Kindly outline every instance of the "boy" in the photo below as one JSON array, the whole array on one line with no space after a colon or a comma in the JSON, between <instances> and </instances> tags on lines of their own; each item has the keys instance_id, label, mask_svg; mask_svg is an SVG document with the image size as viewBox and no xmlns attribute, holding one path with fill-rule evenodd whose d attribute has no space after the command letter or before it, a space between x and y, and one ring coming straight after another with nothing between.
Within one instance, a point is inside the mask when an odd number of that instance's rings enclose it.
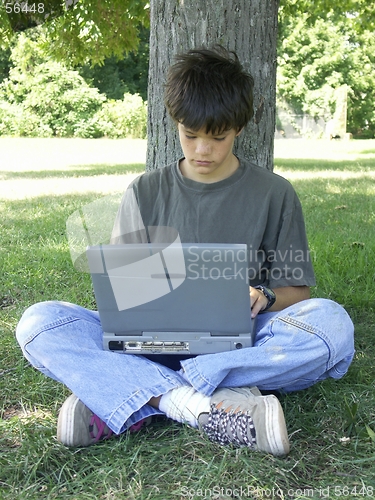
<instances>
[{"instance_id":1,"label":"boy","mask_svg":"<svg viewBox=\"0 0 375 500\"><path fill-rule=\"evenodd\" d=\"M259 390L288 392L306 388L327 377L340 378L346 373L353 357L353 325L345 311L337 303L322 299L310 299L309 288L315 284L306 238L300 203L291 185L284 179L232 154L234 141L253 115L253 80L242 68L236 55L220 47L210 50L193 50L177 57L168 74L165 101L169 113L177 125L184 157L171 165L142 175L128 188L119 210L112 235L112 243L127 242L129 216L136 212L129 205L129 199L135 200L144 226L167 226L177 229L182 242L246 243L249 249L248 266L251 283L250 296L253 317L258 316L254 347L212 355L198 356L180 360L177 369L171 367L176 358L158 358L159 363L144 357L107 352L102 349L102 331L97 313L72 304L49 302L34 305L25 312L17 328L17 337L27 359L45 374L67 385L73 393L61 407L58 423L58 440L69 446L86 446L111 435L138 428L153 415L160 414L201 429L212 440L222 444L232 444L282 456L289 452L288 434L281 405L274 395L263 396ZM136 230L138 221L130 221Z\"/></svg>"}]
</instances>

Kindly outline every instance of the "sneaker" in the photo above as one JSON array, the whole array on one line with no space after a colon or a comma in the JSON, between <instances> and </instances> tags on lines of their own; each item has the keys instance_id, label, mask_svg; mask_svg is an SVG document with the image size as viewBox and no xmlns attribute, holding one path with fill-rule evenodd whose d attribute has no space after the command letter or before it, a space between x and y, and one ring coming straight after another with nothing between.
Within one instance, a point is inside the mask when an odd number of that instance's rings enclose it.
<instances>
[{"instance_id":1,"label":"sneaker","mask_svg":"<svg viewBox=\"0 0 375 500\"><path fill-rule=\"evenodd\" d=\"M268 453L277 456L282 456L288 454L290 449L284 415L278 399L273 395L263 396L256 387L244 388L219 389L215 391L211 399L211 409L209 413L201 414L198 419L199 425L211 441L224 445L246 446L252 449Z\"/></svg>"},{"instance_id":2,"label":"sneaker","mask_svg":"<svg viewBox=\"0 0 375 500\"><path fill-rule=\"evenodd\" d=\"M57 432L57 437L58 441L67 446L72 447L82 447L91 445L116 435L108 426L72 393L66 400L61 408L58 419ZM127 431L134 432L139 430L144 426L148 425L152 422L152 417L148 417L130 427Z\"/></svg>"}]
</instances>

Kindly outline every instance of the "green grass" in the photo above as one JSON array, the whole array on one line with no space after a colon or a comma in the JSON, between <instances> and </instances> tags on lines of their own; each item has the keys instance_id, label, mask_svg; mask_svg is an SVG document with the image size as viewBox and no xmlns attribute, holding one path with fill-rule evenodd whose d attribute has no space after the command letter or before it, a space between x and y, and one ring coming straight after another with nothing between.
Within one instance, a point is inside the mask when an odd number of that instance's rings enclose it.
<instances>
[{"instance_id":1,"label":"green grass","mask_svg":"<svg viewBox=\"0 0 375 500\"><path fill-rule=\"evenodd\" d=\"M65 234L65 221L76 209L102 196L91 188L90 180L103 174L109 179L140 168L132 165L87 165L55 171L11 171L2 166L2 186L0 239L2 276L0 286L1 377L0 384L0 499L122 499L151 500L277 498L375 498L375 413L374 368L375 350L373 338L375 327L375 141L340 143L306 143L296 157L292 141L285 141L283 146L293 152L276 155L275 171L291 179L302 201L317 280L313 295L331 298L346 307L356 325L356 356L348 374L340 381L328 380L309 389L281 397L293 448L288 457L281 459L240 449L223 448L210 443L195 430L169 422L161 422L137 434L128 435L84 449L66 449L55 438L58 410L70 391L28 366L14 338L14 330L23 310L33 302L49 299L67 300L89 307L94 305L89 276L73 269ZM38 181L74 182L84 177L88 190L64 195L41 194L28 198L8 196L7 183ZM326 159L317 156L317 144L322 157L322 147L333 148L340 158L335 160L328 150Z\"/></svg>"}]
</instances>

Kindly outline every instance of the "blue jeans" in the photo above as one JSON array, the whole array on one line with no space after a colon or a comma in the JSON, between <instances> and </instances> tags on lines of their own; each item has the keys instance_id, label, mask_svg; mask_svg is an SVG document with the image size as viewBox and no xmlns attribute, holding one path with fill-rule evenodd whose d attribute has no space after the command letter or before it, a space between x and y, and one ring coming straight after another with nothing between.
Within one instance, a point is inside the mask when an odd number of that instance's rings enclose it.
<instances>
[{"instance_id":1,"label":"blue jeans","mask_svg":"<svg viewBox=\"0 0 375 500\"><path fill-rule=\"evenodd\" d=\"M33 305L25 311L18 325L16 335L25 356L32 365L46 375L66 385L72 392L116 433L122 432L143 418L161 412L147 404L151 397L160 395L182 385L192 386L198 391L209 396L218 387L258 386L259 390L278 390L288 392L303 389L329 377L339 379L346 373L354 355L353 324L344 309L336 303L325 299L309 299L275 313L262 313L258 317L255 347L211 355L202 355L181 360L176 370L171 368L173 362L180 361L173 356L158 358L158 362L140 356L104 351L102 347L102 331L98 313L72 304L61 302L44 302Z\"/></svg>"}]
</instances>

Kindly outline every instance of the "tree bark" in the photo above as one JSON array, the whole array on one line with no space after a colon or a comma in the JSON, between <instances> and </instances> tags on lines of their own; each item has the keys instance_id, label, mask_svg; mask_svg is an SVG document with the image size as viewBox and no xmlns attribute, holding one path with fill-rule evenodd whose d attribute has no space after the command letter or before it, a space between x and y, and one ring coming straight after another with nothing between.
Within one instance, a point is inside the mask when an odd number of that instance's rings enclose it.
<instances>
[{"instance_id":1,"label":"tree bark","mask_svg":"<svg viewBox=\"0 0 375 500\"><path fill-rule=\"evenodd\" d=\"M278 0L151 0L150 61L148 91L148 141L146 170L151 170L165 166L182 156L175 126L167 114L163 101L164 85L168 68L175 54L201 46L209 47L216 43L236 52L245 69L251 73L255 81L254 90L254 117L241 135L235 147L236 154L249 159L263 168L273 169L273 149L275 126L276 88L276 58Z\"/></svg>"}]
</instances>

